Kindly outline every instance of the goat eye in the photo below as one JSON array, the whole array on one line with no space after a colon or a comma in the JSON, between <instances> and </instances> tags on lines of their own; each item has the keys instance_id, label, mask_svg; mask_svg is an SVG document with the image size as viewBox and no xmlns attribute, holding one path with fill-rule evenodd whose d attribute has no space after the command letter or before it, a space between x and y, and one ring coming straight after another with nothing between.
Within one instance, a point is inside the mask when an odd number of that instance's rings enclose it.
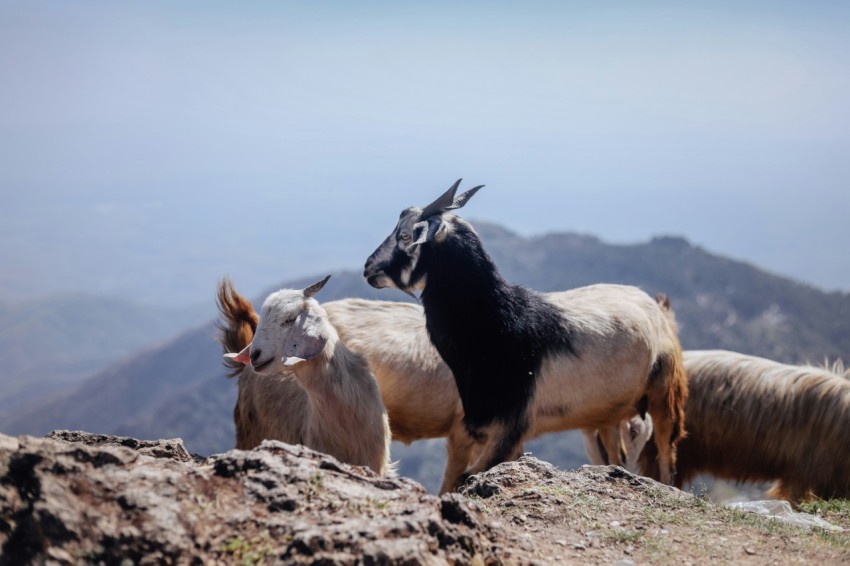
<instances>
[{"instance_id":1,"label":"goat eye","mask_svg":"<svg viewBox=\"0 0 850 566\"><path fill-rule=\"evenodd\" d=\"M404 242L408 242L411 240L411 236L410 234L406 232L402 232L400 235L400 239Z\"/></svg>"},{"instance_id":2,"label":"goat eye","mask_svg":"<svg viewBox=\"0 0 850 566\"><path fill-rule=\"evenodd\" d=\"M283 321L281 325L284 326L286 326L292 324L295 320L295 318L291 318Z\"/></svg>"}]
</instances>

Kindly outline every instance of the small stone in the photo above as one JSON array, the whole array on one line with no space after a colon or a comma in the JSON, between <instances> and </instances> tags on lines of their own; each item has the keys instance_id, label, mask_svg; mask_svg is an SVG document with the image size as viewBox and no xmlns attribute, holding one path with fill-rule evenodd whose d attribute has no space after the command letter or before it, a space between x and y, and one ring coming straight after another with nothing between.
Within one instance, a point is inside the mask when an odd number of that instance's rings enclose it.
<instances>
[{"instance_id":1,"label":"small stone","mask_svg":"<svg viewBox=\"0 0 850 566\"><path fill-rule=\"evenodd\" d=\"M635 562L633 560L629 559L622 559L614 563L614 566L635 566Z\"/></svg>"},{"instance_id":2,"label":"small stone","mask_svg":"<svg viewBox=\"0 0 850 566\"><path fill-rule=\"evenodd\" d=\"M613 521L609 523L610 527L615 528L620 526L622 524L618 521Z\"/></svg>"},{"instance_id":3,"label":"small stone","mask_svg":"<svg viewBox=\"0 0 850 566\"><path fill-rule=\"evenodd\" d=\"M754 555L756 554L755 550L749 547L745 547L744 550L748 555Z\"/></svg>"},{"instance_id":4,"label":"small stone","mask_svg":"<svg viewBox=\"0 0 850 566\"><path fill-rule=\"evenodd\" d=\"M684 540L678 537L675 537L671 540L676 543L682 543L683 541Z\"/></svg>"},{"instance_id":5,"label":"small stone","mask_svg":"<svg viewBox=\"0 0 850 566\"><path fill-rule=\"evenodd\" d=\"M577 550L586 550L587 547L582 543L575 543L574 545L573 543L573 548Z\"/></svg>"},{"instance_id":6,"label":"small stone","mask_svg":"<svg viewBox=\"0 0 850 566\"><path fill-rule=\"evenodd\" d=\"M565 547L567 546L567 541L563 539L557 539L559 540L555 540L555 544Z\"/></svg>"},{"instance_id":7,"label":"small stone","mask_svg":"<svg viewBox=\"0 0 850 566\"><path fill-rule=\"evenodd\" d=\"M631 544L624 549L624 553L628 555L631 555L634 551L635 549Z\"/></svg>"},{"instance_id":8,"label":"small stone","mask_svg":"<svg viewBox=\"0 0 850 566\"><path fill-rule=\"evenodd\" d=\"M669 534L670 532L669 530L665 529L661 529L659 532L660 535L665 536Z\"/></svg>"}]
</instances>

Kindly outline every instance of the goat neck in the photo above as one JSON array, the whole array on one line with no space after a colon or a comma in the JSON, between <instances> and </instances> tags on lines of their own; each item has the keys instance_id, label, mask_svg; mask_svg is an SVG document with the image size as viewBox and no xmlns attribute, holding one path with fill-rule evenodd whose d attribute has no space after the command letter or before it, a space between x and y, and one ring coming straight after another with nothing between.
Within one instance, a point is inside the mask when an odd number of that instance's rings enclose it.
<instances>
[{"instance_id":1,"label":"goat neck","mask_svg":"<svg viewBox=\"0 0 850 566\"><path fill-rule=\"evenodd\" d=\"M456 313L460 316L467 306L481 302L498 303L503 290L510 285L499 272L494 262L484 248L477 234L469 224L455 216L452 220L452 229L444 241L423 246L421 258L417 267L425 273L426 283L421 294L421 300L427 316L437 302L457 308Z\"/></svg>"}]
</instances>

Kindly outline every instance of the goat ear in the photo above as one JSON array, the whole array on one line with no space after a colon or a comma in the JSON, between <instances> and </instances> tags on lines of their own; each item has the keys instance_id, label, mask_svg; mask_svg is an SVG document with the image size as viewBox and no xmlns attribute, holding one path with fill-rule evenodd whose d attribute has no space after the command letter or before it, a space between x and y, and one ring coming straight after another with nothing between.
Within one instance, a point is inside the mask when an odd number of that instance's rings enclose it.
<instances>
[{"instance_id":1,"label":"goat ear","mask_svg":"<svg viewBox=\"0 0 850 566\"><path fill-rule=\"evenodd\" d=\"M415 239L411 242L410 247L417 246L429 241L442 240L447 232L447 227L442 218L432 218L430 219L416 223L413 227L413 232Z\"/></svg>"},{"instance_id":2,"label":"goat ear","mask_svg":"<svg viewBox=\"0 0 850 566\"><path fill-rule=\"evenodd\" d=\"M325 326L327 324L322 317L308 308L297 320L292 330L286 338L284 349L284 365L292 365L315 357L321 353L327 343L328 337Z\"/></svg>"},{"instance_id":3,"label":"goat ear","mask_svg":"<svg viewBox=\"0 0 850 566\"><path fill-rule=\"evenodd\" d=\"M330 279L331 275L327 275L324 279L305 288L303 291L305 298L310 298L320 290L322 289L329 279Z\"/></svg>"},{"instance_id":4,"label":"goat ear","mask_svg":"<svg viewBox=\"0 0 850 566\"><path fill-rule=\"evenodd\" d=\"M238 353L227 353L222 356L235 362L241 363L244 365L248 365L250 361L250 355L249 355L251 344L250 344Z\"/></svg>"}]
</instances>

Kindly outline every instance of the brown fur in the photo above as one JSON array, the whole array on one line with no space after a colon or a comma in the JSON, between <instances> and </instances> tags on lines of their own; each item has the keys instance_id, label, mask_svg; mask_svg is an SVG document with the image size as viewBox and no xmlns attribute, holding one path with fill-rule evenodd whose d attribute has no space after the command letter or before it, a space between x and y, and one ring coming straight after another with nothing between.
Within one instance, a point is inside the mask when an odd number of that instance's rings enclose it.
<instances>
[{"instance_id":1,"label":"brown fur","mask_svg":"<svg viewBox=\"0 0 850 566\"><path fill-rule=\"evenodd\" d=\"M674 429L672 433L671 440L674 444L682 441L686 436L686 424L685 407L689 392L688 377L684 365L682 348L678 338L678 327L673 309L671 307L669 299L665 293L658 293L655 298L666 317L673 334L675 343L675 350L672 354L668 353L667 359L662 359L662 363L667 364L671 373L670 382L665 390L666 396L666 412L672 417ZM650 406L652 401L650 397Z\"/></svg>"},{"instance_id":2,"label":"brown fur","mask_svg":"<svg viewBox=\"0 0 850 566\"><path fill-rule=\"evenodd\" d=\"M234 352L239 352L251 343L259 321L259 317L250 302L236 291L229 278L223 278L219 283L216 299L222 321L217 324L219 332L218 340L222 345L225 353ZM228 377L238 376L244 368L243 364L225 358L224 365L229 368Z\"/></svg>"},{"instance_id":3,"label":"brown fur","mask_svg":"<svg viewBox=\"0 0 850 566\"><path fill-rule=\"evenodd\" d=\"M809 366L794 366L733 352L719 351L685 351L685 366L688 372L691 394L686 409L686 419L689 435L679 446L676 485L680 487L700 473L709 473L720 478L741 481L778 481L772 494L797 502L810 496L850 498L850 462L845 453L850 443L850 380L823 369ZM657 477L653 443L648 443L641 457L642 474Z\"/></svg>"},{"instance_id":4,"label":"brown fur","mask_svg":"<svg viewBox=\"0 0 850 566\"><path fill-rule=\"evenodd\" d=\"M225 358L222 363L229 369L228 377L239 377L239 391L233 414L236 433L236 448L246 450L257 447L265 439L275 439L294 444L303 443L303 430L298 425L303 419L302 408L306 400L306 395L293 377L280 378L274 377L264 380L243 364ZM219 283L216 297L221 319L217 325L219 331L218 340L222 345L224 353L239 352L251 343L260 318L249 301L237 292L229 278L223 278ZM264 399L283 398L297 401L297 410L287 410L284 406L279 409L279 422L262 422L258 419L255 405L258 398ZM280 435L279 430L291 431L286 435Z\"/></svg>"}]
</instances>

